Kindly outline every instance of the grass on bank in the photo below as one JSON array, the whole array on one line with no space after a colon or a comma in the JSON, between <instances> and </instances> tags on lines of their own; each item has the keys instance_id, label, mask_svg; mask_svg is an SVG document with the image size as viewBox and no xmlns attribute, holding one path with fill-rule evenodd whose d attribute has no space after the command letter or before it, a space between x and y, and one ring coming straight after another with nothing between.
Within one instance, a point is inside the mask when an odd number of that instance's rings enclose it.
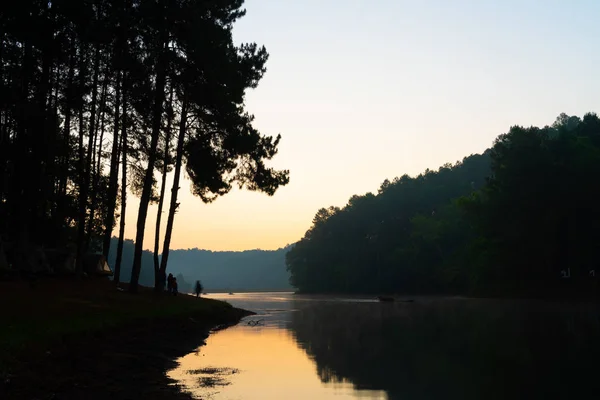
<instances>
[{"instance_id":1,"label":"grass on bank","mask_svg":"<svg viewBox=\"0 0 600 400\"><path fill-rule=\"evenodd\" d=\"M18 281L0 283L0 360L27 348L40 346L65 336L88 333L150 319L189 316L193 315L197 318L213 319L233 308L230 304L220 301L194 297L186 295L170 296L163 294L157 294L150 288L140 288L139 293L134 295L124 291L119 291L113 283L107 280L67 280L51 279L33 283Z\"/></svg>"}]
</instances>

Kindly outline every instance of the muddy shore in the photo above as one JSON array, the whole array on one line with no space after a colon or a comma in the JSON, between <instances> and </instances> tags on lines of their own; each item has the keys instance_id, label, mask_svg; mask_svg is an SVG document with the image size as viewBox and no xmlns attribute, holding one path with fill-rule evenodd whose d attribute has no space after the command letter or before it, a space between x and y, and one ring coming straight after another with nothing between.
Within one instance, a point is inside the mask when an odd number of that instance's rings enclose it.
<instances>
[{"instance_id":1,"label":"muddy shore","mask_svg":"<svg viewBox=\"0 0 600 400\"><path fill-rule=\"evenodd\" d=\"M19 362L3 383L0 398L5 399L75 400L86 399L192 399L190 395L181 391L164 373L176 366L175 359L192 351L202 344L212 328L235 324L249 312L233 308L231 312L217 319L200 321L192 316L182 318L160 319L133 326L78 337L66 338L41 354L31 354Z\"/></svg>"},{"instance_id":2,"label":"muddy shore","mask_svg":"<svg viewBox=\"0 0 600 400\"><path fill-rule=\"evenodd\" d=\"M166 375L166 371L177 366L175 360L201 346L211 330L236 324L242 318L253 313L231 307L224 307L217 313L211 313L201 310L171 317L144 317L111 327L61 335L51 341L37 345L29 345L10 360L8 369L0 373L0 399L6 400L21 399L41 400L160 399L192 399L191 395L184 392Z\"/></svg>"}]
</instances>

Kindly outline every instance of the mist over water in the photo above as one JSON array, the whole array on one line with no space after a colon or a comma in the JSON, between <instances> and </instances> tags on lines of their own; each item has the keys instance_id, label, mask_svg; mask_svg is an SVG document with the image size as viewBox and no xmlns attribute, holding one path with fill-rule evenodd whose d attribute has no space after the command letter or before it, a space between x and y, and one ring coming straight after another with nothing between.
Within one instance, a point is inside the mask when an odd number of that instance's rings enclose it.
<instances>
[{"instance_id":1,"label":"mist over water","mask_svg":"<svg viewBox=\"0 0 600 400\"><path fill-rule=\"evenodd\" d=\"M591 397L600 387L597 381L600 325L596 306L587 304L561 304L553 302L451 298L416 298L414 303L381 303L372 299L323 296L301 296L288 293L256 293L208 296L228 301L235 306L258 312L232 328L213 333L202 347L179 360L181 366L167 373L199 398L224 399L356 399L489 399L522 398Z\"/></svg>"}]
</instances>

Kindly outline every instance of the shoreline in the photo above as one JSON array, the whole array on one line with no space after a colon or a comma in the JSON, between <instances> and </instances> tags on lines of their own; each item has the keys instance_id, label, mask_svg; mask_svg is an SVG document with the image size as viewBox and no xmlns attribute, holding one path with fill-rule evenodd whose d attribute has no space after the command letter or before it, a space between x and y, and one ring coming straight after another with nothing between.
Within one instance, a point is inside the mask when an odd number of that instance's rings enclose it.
<instances>
[{"instance_id":1,"label":"shoreline","mask_svg":"<svg viewBox=\"0 0 600 400\"><path fill-rule=\"evenodd\" d=\"M17 399L61 400L92 399L130 399L137 398L187 400L194 398L166 376L167 371L177 366L176 360L205 344L205 340L212 331L236 325L241 319L255 313L229 306L214 300L200 300L183 295L174 298L163 297L162 302L174 301L188 303L208 304L207 308L182 312L176 315L137 316L103 327L57 334L49 341L40 341L37 337L11 354L0 354L5 359L0 361L4 368L0 372L0 398L8 400ZM141 294L136 295L122 294L124 303L137 296L146 296Z\"/></svg>"},{"instance_id":2,"label":"shoreline","mask_svg":"<svg viewBox=\"0 0 600 400\"><path fill-rule=\"evenodd\" d=\"M314 292L294 291L293 294L300 296L347 297L353 297L363 299L372 299L376 300L378 296L388 296L399 300L406 299L411 299L415 300L422 299L451 299L474 300L496 300L519 301L537 301L563 303L600 303L600 292L585 293L577 295L566 294L554 295L529 295L507 294L450 294L436 293L432 294L388 293L384 292L364 293L332 292Z\"/></svg>"}]
</instances>

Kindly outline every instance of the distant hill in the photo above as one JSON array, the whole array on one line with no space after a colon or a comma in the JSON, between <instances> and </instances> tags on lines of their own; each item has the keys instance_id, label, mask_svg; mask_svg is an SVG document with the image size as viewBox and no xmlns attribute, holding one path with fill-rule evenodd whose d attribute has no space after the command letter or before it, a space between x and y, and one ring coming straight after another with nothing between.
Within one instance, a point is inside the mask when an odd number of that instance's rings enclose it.
<instances>
[{"instance_id":1,"label":"distant hill","mask_svg":"<svg viewBox=\"0 0 600 400\"><path fill-rule=\"evenodd\" d=\"M220 252L197 249L179 250L171 251L169 257L169 270L176 275L180 273L188 280L200 279L207 291L237 291L248 290L252 291L273 290L290 290L289 275L285 265L285 255L288 249L282 248L274 251L252 250L237 252L232 251Z\"/></svg>"},{"instance_id":2,"label":"distant hill","mask_svg":"<svg viewBox=\"0 0 600 400\"><path fill-rule=\"evenodd\" d=\"M214 251L197 249L177 250L172 250L169 255L168 272L176 276L181 275L178 279L180 291L191 291L192 284L197 280L201 280L206 291L210 292L223 291L267 291L292 290L289 280L289 275L285 265L285 256L290 246L272 251L258 250L236 251ZM142 257L142 269L140 277L140 284L153 287L154 281L153 257L151 252L145 250ZM124 244L121 280L127 283L131 274L131 266L133 261L134 245L133 240L126 240ZM110 265L114 269L116 255L117 239L113 238L109 260Z\"/></svg>"}]
</instances>

